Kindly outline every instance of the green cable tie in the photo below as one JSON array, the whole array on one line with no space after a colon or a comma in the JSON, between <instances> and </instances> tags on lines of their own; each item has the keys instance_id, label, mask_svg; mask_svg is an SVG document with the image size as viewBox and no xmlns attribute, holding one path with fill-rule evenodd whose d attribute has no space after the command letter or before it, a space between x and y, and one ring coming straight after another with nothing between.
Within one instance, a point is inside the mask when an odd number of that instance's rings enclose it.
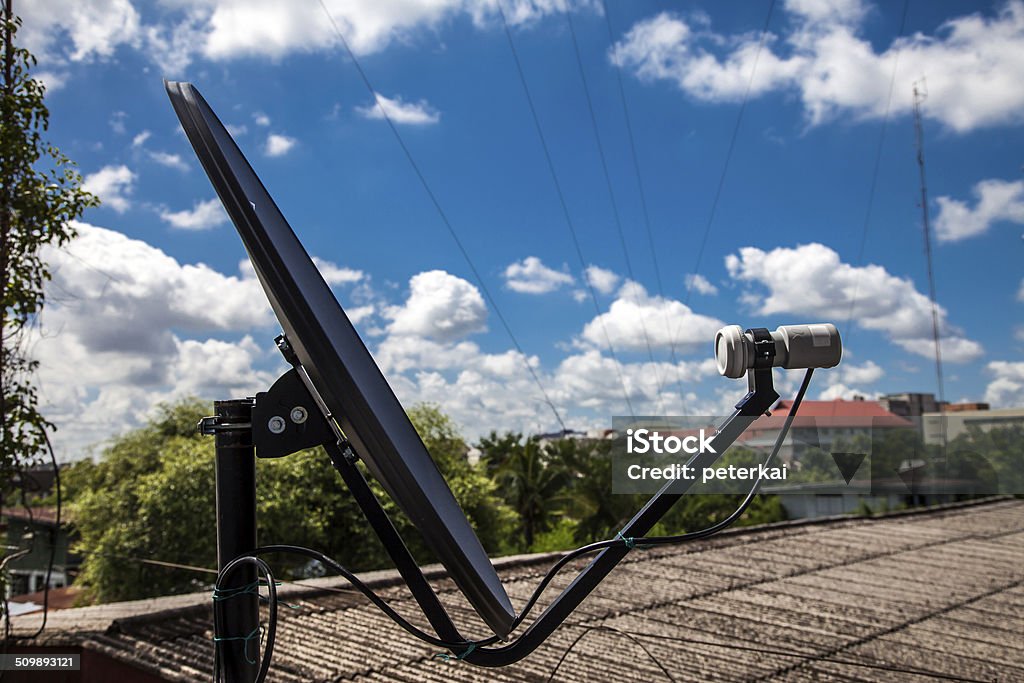
<instances>
[{"instance_id":1,"label":"green cable tie","mask_svg":"<svg viewBox=\"0 0 1024 683\"><path fill-rule=\"evenodd\" d=\"M648 550L650 546L642 544L638 545L636 537L626 537L622 535L621 531L616 533L616 539L622 540L628 549L633 550L633 549Z\"/></svg>"},{"instance_id":2,"label":"green cable tie","mask_svg":"<svg viewBox=\"0 0 1024 683\"><path fill-rule=\"evenodd\" d=\"M448 661L453 659L458 660L463 660L471 654L477 647L477 642L469 642L467 649L458 655L453 655L449 653L437 653L433 656L435 659L439 659L443 661Z\"/></svg>"},{"instance_id":3,"label":"green cable tie","mask_svg":"<svg viewBox=\"0 0 1024 683\"><path fill-rule=\"evenodd\" d=\"M262 625L258 625L254 630L247 635L243 636L236 636L226 637L214 636L213 642L244 641L243 651L246 661L250 664L255 664L257 661L249 656L249 642L255 639L259 639L262 634Z\"/></svg>"}]
</instances>

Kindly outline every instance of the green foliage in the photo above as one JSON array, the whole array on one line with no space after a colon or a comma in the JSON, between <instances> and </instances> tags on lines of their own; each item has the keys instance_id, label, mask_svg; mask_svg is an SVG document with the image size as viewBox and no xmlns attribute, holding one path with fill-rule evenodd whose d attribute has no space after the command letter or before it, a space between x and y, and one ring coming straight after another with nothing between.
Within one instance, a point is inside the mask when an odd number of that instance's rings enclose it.
<instances>
[{"instance_id":1,"label":"green foliage","mask_svg":"<svg viewBox=\"0 0 1024 683\"><path fill-rule=\"evenodd\" d=\"M98 463L79 463L67 470L65 478L84 561L77 584L85 588L87 600L101 602L142 598L201 589L211 583L209 575L140 562L141 558L204 567L216 566L214 440L196 435L196 423L209 409L204 403L191 399L159 407L147 425L120 436L106 449ZM316 548L356 571L391 566L386 554L322 449L313 449L278 459L257 461L257 514L259 543L290 543ZM448 418L428 405L412 410L413 419L489 552L507 552L515 515L503 505L495 492L496 486L479 468L468 465L465 444ZM371 485L417 556L433 562L412 526L374 481ZM273 558L277 573L285 578L305 575L314 569L290 557Z\"/></svg>"},{"instance_id":2,"label":"green foliage","mask_svg":"<svg viewBox=\"0 0 1024 683\"><path fill-rule=\"evenodd\" d=\"M504 437L482 442L482 459L497 481L506 504L514 510L518 518L516 533L522 540L523 548L532 548L537 535L548 530L559 512L558 508L565 500L563 493L566 487L568 473L561 460L553 458L550 450L542 446L536 438L523 439L520 434L509 434Z\"/></svg>"},{"instance_id":3,"label":"green foliage","mask_svg":"<svg viewBox=\"0 0 1024 683\"><path fill-rule=\"evenodd\" d=\"M38 364L27 354L25 332L34 324L45 303L44 283L52 277L43 256L45 246L59 247L76 235L71 224L85 209L98 203L96 198L81 189L81 178L71 161L43 137L50 119L44 101L45 87L29 75L37 60L26 50L14 44L22 20L8 16L3 19L4 49L0 101L0 274L0 445L0 502L11 492L7 489L15 471L38 462L46 449L45 432L54 428L37 409L38 395L33 376Z\"/></svg>"}]
</instances>

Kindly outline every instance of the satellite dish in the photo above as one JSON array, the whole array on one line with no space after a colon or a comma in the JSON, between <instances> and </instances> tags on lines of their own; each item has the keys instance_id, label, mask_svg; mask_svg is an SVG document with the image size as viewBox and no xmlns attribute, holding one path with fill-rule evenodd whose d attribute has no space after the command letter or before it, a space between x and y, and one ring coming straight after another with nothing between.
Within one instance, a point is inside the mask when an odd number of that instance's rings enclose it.
<instances>
[{"instance_id":1,"label":"satellite dish","mask_svg":"<svg viewBox=\"0 0 1024 683\"><path fill-rule=\"evenodd\" d=\"M333 293L227 130L194 86L188 83L166 82L166 89L185 132L241 238L261 284L296 356L329 412L369 470L413 522L482 619L501 637L509 635L515 616L510 599L477 536L399 402Z\"/></svg>"}]
</instances>

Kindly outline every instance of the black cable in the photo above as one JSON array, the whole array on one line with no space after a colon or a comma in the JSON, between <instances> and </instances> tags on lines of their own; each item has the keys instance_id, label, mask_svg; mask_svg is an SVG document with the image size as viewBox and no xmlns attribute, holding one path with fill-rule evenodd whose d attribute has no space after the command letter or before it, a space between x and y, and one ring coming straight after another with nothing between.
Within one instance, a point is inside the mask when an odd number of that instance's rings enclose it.
<instances>
[{"instance_id":1,"label":"black cable","mask_svg":"<svg viewBox=\"0 0 1024 683\"><path fill-rule=\"evenodd\" d=\"M243 564L255 564L258 570L264 574L268 589L268 625L261 663L255 682L262 683L266 678L272 658L276 637L277 615L277 597L275 579L269 566L263 559L250 555L246 555L235 558L220 571L215 587L215 595L222 590L221 585L228 576ZM221 634L220 611L219 605L214 605L214 631L215 635L214 652L214 665L215 679L217 683L221 680L220 649L222 640L243 640L246 658L248 654L249 641L252 634L245 634L225 636Z\"/></svg>"},{"instance_id":2,"label":"black cable","mask_svg":"<svg viewBox=\"0 0 1024 683\"><path fill-rule=\"evenodd\" d=\"M276 544L258 548L236 560L270 554L295 554L315 560L334 571L350 583L387 616L411 635L429 644L455 652L461 652L493 644L500 639L495 635L484 639L459 642L445 641L420 629L402 616L359 578L356 574L325 554L306 547L283 544ZM738 519L747 509L759 490L761 480L757 479L744 500L736 510L722 521L700 530L672 536L627 538L620 537L588 544L567 553L550 568L512 624L510 631L514 630L523 623L555 576L571 561L585 555L621 544L625 542L630 548L674 544L709 537L725 529ZM807 389L814 369L808 369L805 375L786 420L766 461L766 465L776 456L787 435ZM229 564L219 575L217 585L223 580L223 575L233 566ZM276 622L276 609L273 617Z\"/></svg>"},{"instance_id":3,"label":"black cable","mask_svg":"<svg viewBox=\"0 0 1024 683\"><path fill-rule=\"evenodd\" d=\"M569 654L585 637L594 631L608 631L625 637L631 641L641 649L659 668L669 681L675 683L675 679L667 669L643 643L632 633L604 625L596 625L594 626L585 626L584 629L563 653L547 679L547 683L552 683L555 676Z\"/></svg>"},{"instance_id":4,"label":"black cable","mask_svg":"<svg viewBox=\"0 0 1024 683\"><path fill-rule=\"evenodd\" d=\"M932 678L970 683L992 683L983 679L968 678L960 675L953 675L926 669L900 667L835 657L824 653L811 653L775 648L748 646L731 643L693 638L615 629L605 625L588 628L611 630L621 634L650 639L701 645L739 651L796 658L878 670L893 673L904 673Z\"/></svg>"},{"instance_id":5,"label":"black cable","mask_svg":"<svg viewBox=\"0 0 1024 683\"><path fill-rule=\"evenodd\" d=\"M544 401L552 411L563 432L568 431L559 412L551 399L497 303L444 210L386 109L382 104L376 91L323 0L319 0L322 8L348 56L385 120L440 218L467 264L481 290L493 309L501 324L541 393Z\"/></svg>"},{"instance_id":6,"label":"black cable","mask_svg":"<svg viewBox=\"0 0 1024 683\"><path fill-rule=\"evenodd\" d=\"M569 211L567 204L539 118L505 14L499 0L496 4L515 65L541 146L549 173L552 179L565 221L580 265L580 274L594 307L596 317L600 325L611 357L614 362L625 400L631 416L635 416L622 366L618 359L608 333L595 290L586 273L587 265L576 230Z\"/></svg>"}]
</instances>

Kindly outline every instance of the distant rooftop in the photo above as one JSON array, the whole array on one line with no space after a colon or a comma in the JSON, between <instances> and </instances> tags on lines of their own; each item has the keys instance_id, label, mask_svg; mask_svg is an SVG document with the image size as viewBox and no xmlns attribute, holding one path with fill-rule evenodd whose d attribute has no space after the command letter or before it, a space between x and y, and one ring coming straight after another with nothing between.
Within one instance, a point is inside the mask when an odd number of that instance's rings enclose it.
<instances>
[{"instance_id":1,"label":"distant rooftop","mask_svg":"<svg viewBox=\"0 0 1024 683\"><path fill-rule=\"evenodd\" d=\"M667 549L632 553L549 641L524 661L503 669L481 669L463 662L435 660L436 649L412 639L357 594L324 590L344 585L333 579L316 580L319 589L282 587L286 600L300 608L282 609L271 681L544 681L572 642L592 626L628 633L644 644L677 681L791 680L796 681L926 681L938 677L996 681L1024 679L1024 500L999 500L869 518L841 518L734 530L708 540ZM53 612L39 644L80 647L84 657L105 657L149 680L209 681L212 662L210 595L203 593ZM611 630L592 630L567 657L555 680L667 681L656 664L627 637ZM516 605L521 606L557 553L498 560L499 570ZM480 636L485 630L452 583L436 572L432 581L462 631ZM393 571L368 576L390 601L406 616L417 610ZM38 614L13 619L19 632L38 625ZM573 576L567 571L545 597L550 600Z\"/></svg>"}]
</instances>

